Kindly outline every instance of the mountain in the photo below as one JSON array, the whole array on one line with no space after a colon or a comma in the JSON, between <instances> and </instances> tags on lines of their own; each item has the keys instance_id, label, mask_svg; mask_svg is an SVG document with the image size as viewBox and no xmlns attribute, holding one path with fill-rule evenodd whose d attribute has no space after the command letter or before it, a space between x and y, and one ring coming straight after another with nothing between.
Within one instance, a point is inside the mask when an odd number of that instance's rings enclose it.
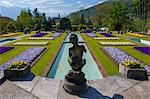
<instances>
[{"instance_id":1,"label":"mountain","mask_svg":"<svg viewBox=\"0 0 150 99\"><path fill-rule=\"evenodd\" d=\"M106 17L105 16L108 12L108 10L111 6L113 4L113 0L108 0L110 1L106 1L102 3L89 8L75 12L72 13L68 15L68 18L70 18L74 16L75 15L81 15L81 13L83 13L85 18L91 18L92 16L96 16L96 14L97 14L102 17ZM96 13L99 12L101 13Z\"/></svg>"},{"instance_id":2,"label":"mountain","mask_svg":"<svg viewBox=\"0 0 150 99\"><path fill-rule=\"evenodd\" d=\"M7 16L11 18L16 19L22 9L18 7L8 7L0 6L0 15L3 16Z\"/></svg>"},{"instance_id":3,"label":"mountain","mask_svg":"<svg viewBox=\"0 0 150 99\"><path fill-rule=\"evenodd\" d=\"M83 13L85 18L88 19L94 16L101 16L99 17L104 18L108 13L109 8L113 5L116 0L110 0L106 1L102 3L89 8L75 12L72 13L67 16L67 17L71 19L73 16L80 15ZM131 2L133 1L129 0L124 0L125 4L127 5L129 10L132 11L133 9L133 5L131 5ZM148 11L148 17L150 20L150 11Z\"/></svg>"}]
</instances>

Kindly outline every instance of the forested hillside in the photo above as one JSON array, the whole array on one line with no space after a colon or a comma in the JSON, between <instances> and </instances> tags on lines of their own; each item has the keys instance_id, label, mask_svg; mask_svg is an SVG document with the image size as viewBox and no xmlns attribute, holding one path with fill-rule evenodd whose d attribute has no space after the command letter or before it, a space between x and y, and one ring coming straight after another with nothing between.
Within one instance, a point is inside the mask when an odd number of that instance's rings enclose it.
<instances>
[{"instance_id":1,"label":"forested hillside","mask_svg":"<svg viewBox=\"0 0 150 99\"><path fill-rule=\"evenodd\" d=\"M70 18L72 24L80 24L81 17L82 13L87 24L90 19L92 21L94 26L99 27L101 27L106 26L111 28L114 30L116 30L116 27L120 26L121 29L131 29L137 31L142 31L146 29L150 28L149 26L150 14L150 0L111 0L107 1L89 8L81 10L80 11L74 12L67 16ZM129 27L126 27L127 26Z\"/></svg>"}]
</instances>

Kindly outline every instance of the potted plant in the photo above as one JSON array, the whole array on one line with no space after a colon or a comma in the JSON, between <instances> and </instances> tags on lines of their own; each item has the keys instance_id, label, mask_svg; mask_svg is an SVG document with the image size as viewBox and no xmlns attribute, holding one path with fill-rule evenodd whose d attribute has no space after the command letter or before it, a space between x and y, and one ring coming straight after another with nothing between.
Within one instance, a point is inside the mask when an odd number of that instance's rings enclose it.
<instances>
[{"instance_id":1,"label":"potted plant","mask_svg":"<svg viewBox=\"0 0 150 99\"><path fill-rule=\"evenodd\" d=\"M134 79L137 80L148 80L147 72L144 68L144 65L142 63L128 60L127 61L123 61L125 62L119 64L119 73L120 73L127 77L128 78Z\"/></svg>"},{"instance_id":2,"label":"potted plant","mask_svg":"<svg viewBox=\"0 0 150 99\"><path fill-rule=\"evenodd\" d=\"M4 72L5 77L8 77L6 78L11 77L24 77L28 74L29 74L31 70L29 69L31 69L29 64L25 63L27 62L20 61L18 61L13 63L5 69Z\"/></svg>"}]
</instances>

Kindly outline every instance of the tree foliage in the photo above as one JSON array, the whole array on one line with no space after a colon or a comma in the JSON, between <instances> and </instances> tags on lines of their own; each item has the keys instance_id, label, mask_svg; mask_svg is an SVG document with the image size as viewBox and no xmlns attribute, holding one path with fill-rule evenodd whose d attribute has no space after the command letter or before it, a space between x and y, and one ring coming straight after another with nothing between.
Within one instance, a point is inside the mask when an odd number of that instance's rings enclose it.
<instances>
[{"instance_id":1,"label":"tree foliage","mask_svg":"<svg viewBox=\"0 0 150 99\"><path fill-rule=\"evenodd\" d=\"M62 30L71 29L71 24L70 19L63 17L65 18L61 18L60 23L60 29Z\"/></svg>"}]
</instances>

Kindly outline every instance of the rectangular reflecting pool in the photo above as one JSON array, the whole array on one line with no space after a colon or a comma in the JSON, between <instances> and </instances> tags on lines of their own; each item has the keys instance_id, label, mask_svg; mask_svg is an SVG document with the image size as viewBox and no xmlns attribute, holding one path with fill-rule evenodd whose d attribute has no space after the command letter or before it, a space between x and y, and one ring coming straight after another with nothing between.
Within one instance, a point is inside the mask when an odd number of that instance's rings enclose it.
<instances>
[{"instance_id":1,"label":"rectangular reflecting pool","mask_svg":"<svg viewBox=\"0 0 150 99\"><path fill-rule=\"evenodd\" d=\"M63 44L53 64L47 76L49 78L57 79L61 79L63 80L65 76L69 71L70 69L71 71L71 68L68 62L68 58L69 54L68 49L73 46L72 45L71 43L63 43ZM85 78L89 80L98 79L104 78L103 77L98 67L91 54L85 43L79 43L79 45L84 45L87 51L87 53L84 53L83 58L83 59L85 58L87 62L85 66L84 66L82 70L85 74ZM77 35L80 36L82 38L80 34Z\"/></svg>"}]
</instances>

